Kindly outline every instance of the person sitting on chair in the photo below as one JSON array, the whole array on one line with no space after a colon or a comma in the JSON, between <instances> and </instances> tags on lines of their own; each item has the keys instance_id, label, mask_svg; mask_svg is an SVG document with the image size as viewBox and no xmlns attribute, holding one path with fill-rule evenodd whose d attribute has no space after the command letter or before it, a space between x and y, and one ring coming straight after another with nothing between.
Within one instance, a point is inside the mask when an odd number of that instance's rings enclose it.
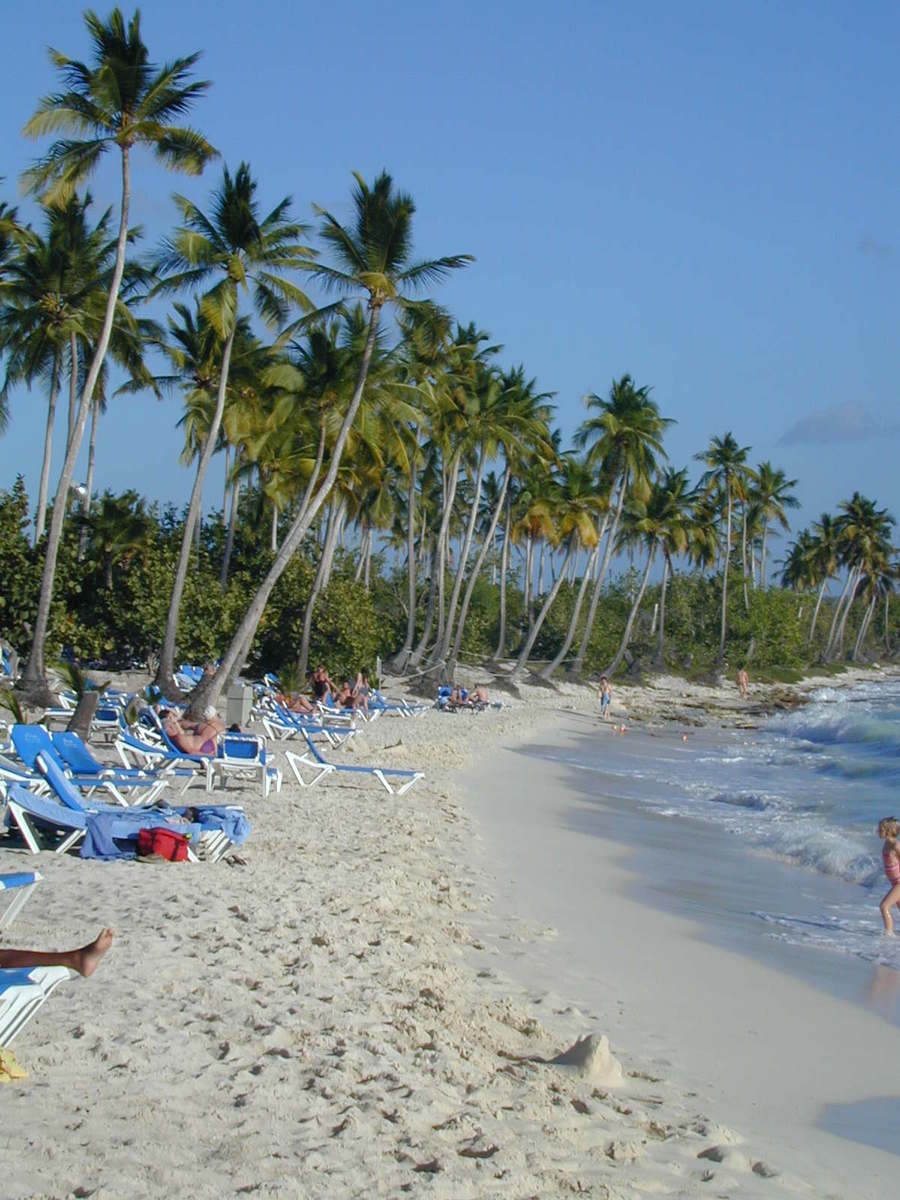
<instances>
[{"instance_id":1,"label":"person sitting on chair","mask_svg":"<svg viewBox=\"0 0 900 1200\"><path fill-rule=\"evenodd\" d=\"M184 718L179 719L171 709L160 714L166 734L177 748L187 754L210 756L216 753L218 736L225 731L224 723L218 718L214 706L210 705L204 711L202 721L194 723Z\"/></svg>"}]
</instances>

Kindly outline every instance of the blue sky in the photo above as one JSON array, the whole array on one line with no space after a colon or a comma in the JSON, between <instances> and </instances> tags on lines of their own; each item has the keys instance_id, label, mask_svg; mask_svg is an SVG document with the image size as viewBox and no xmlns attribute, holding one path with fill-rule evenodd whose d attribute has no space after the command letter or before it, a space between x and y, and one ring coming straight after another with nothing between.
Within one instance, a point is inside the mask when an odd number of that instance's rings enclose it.
<instances>
[{"instance_id":1,"label":"blue sky","mask_svg":"<svg viewBox=\"0 0 900 1200\"><path fill-rule=\"evenodd\" d=\"M249 160L266 207L290 193L298 215L311 219L313 201L347 216L352 169L371 179L384 166L415 199L417 246L423 256L470 251L478 261L436 294L463 323L474 321L504 345L503 364L521 363L556 400L565 442L583 416L581 397L626 372L651 388L663 413L677 420L665 442L676 467L725 430L797 478L802 522L859 488L900 517L895 460L900 443L896 335L900 242L897 224L900 9L895 3L605 3L576 0L551 9L538 3L372 4L315 5L153 0L141 7L144 38L156 62L201 49L200 74L214 84L191 116L232 167ZM86 58L88 46L77 3L33 0L4 12L5 50L0 89L5 197L15 199L16 178L39 148L18 136L39 97L57 87L45 47ZM183 502L189 493L191 473L180 465L179 400L114 399L100 431L96 485ZM133 221L143 225L151 246L174 219L170 193L181 190L204 205L221 169L213 165L199 181L173 176L143 156L135 162ZM0 487L22 470L33 495L40 463L45 397L22 390L12 395L12 425L0 442ZM91 184L98 203L116 203L117 176L111 160ZM206 504L221 503L221 464L206 485Z\"/></svg>"}]
</instances>

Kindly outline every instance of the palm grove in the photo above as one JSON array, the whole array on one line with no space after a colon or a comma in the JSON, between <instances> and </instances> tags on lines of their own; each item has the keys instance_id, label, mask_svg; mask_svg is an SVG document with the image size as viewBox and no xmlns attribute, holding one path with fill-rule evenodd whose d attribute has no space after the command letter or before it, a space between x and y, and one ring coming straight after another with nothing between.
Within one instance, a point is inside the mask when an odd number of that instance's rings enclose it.
<instances>
[{"instance_id":1,"label":"palm grove","mask_svg":"<svg viewBox=\"0 0 900 1200\"><path fill-rule=\"evenodd\" d=\"M586 412L571 449L562 449L551 399L521 365L505 366L488 332L440 308L432 293L447 275L473 261L466 253L421 260L412 255L414 203L384 172L370 182L354 174L348 222L315 205L311 225L295 217L289 197L266 209L251 165L218 166L215 147L184 122L209 85L194 77L197 53L155 66L142 40L139 20L114 11L107 19L85 13L91 55L85 63L51 51L61 91L42 98L24 133L50 142L24 179L42 207L33 227L0 202L0 350L3 356L2 425L10 419L11 394L47 405L42 467L34 508L20 480L0 496L0 631L26 658L22 689L35 699L46 692L46 664L64 649L84 660L153 656L159 686L171 693L176 657L221 661L192 704L213 701L244 662L301 680L313 656L346 673L384 656L398 672L452 679L458 663L508 663L511 679L646 665L704 672L738 657L768 668L891 653L897 630L889 602L897 570L891 515L858 493L798 535L774 570L771 535L787 531L797 483L725 432L698 454L697 478L669 464L663 442L669 424L649 392L626 374L585 398ZM183 397L184 462L195 464L192 496L184 513L149 503L135 491L94 493L97 426L108 404L144 389ZM143 249L132 222L131 170L151 170L213 175L205 206L175 194L173 229L158 247ZM87 185L105 152L116 155L122 180L116 206L97 213ZM222 507L203 517L203 485L213 454L225 456ZM53 439L62 437L66 453L52 499L50 472ZM86 484L72 487L85 434L89 440Z\"/></svg>"}]
</instances>

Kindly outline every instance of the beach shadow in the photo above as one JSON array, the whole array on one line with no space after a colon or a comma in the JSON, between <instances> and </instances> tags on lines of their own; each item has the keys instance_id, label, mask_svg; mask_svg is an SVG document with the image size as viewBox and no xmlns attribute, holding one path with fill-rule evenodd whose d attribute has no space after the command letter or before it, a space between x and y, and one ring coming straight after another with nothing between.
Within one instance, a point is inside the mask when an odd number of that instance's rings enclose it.
<instances>
[{"instance_id":1,"label":"beach shadow","mask_svg":"<svg viewBox=\"0 0 900 1200\"><path fill-rule=\"evenodd\" d=\"M817 1123L818 1127L837 1136L900 1156L896 1132L900 1126L900 1097L879 1097L853 1103L826 1105Z\"/></svg>"}]
</instances>

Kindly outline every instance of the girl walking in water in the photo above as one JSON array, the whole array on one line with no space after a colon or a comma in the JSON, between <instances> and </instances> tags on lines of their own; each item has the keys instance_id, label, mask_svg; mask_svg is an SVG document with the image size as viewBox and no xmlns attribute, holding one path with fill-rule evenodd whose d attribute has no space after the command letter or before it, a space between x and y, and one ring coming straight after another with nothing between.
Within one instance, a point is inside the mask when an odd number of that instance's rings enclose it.
<instances>
[{"instance_id":1,"label":"girl walking in water","mask_svg":"<svg viewBox=\"0 0 900 1200\"><path fill-rule=\"evenodd\" d=\"M900 848L897 843L900 836L900 823L894 816L880 820L878 827L878 835L883 838L882 856L885 873L890 885L890 889L881 902L880 907L886 934L893 935L894 929L891 910L895 904L900 906Z\"/></svg>"}]
</instances>

